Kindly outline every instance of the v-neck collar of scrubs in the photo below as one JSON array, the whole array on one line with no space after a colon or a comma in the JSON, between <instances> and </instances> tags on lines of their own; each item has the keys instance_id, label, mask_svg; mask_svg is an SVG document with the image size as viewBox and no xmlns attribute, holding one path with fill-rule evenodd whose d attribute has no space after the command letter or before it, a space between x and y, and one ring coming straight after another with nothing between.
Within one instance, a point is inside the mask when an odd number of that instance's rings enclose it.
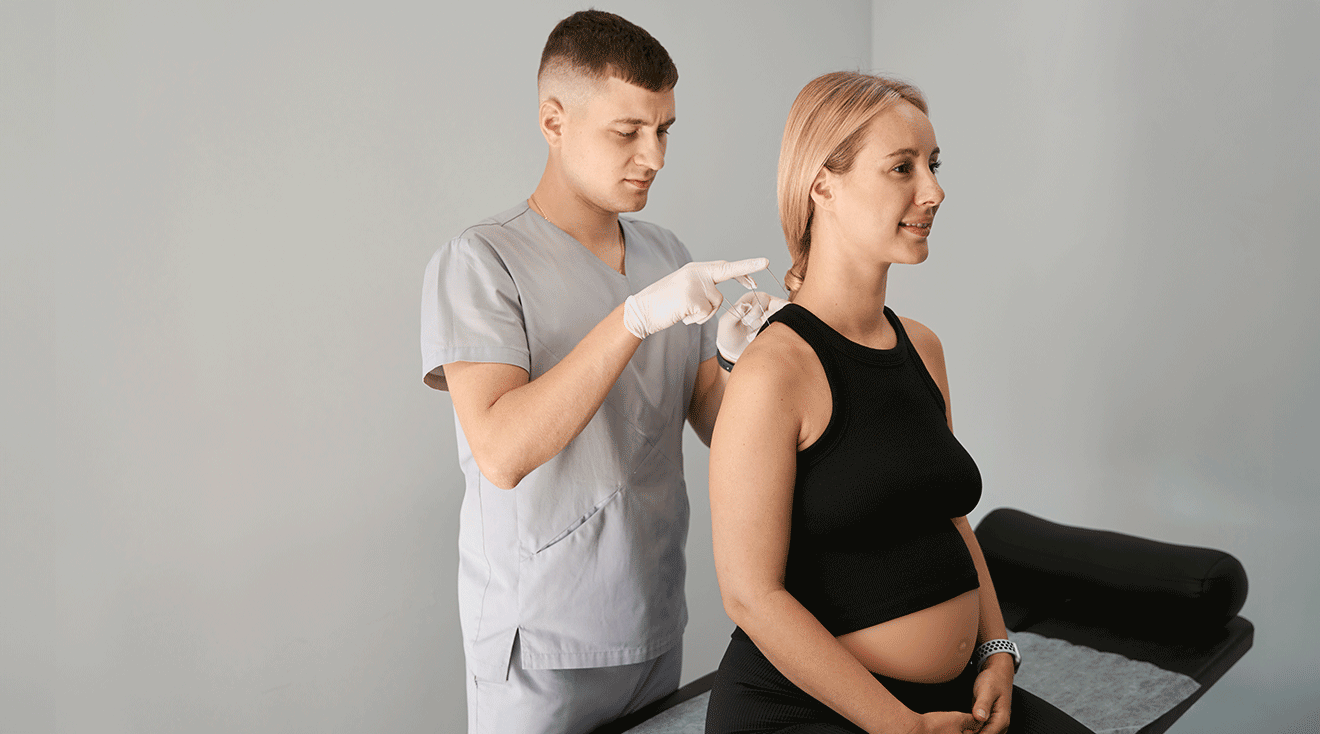
<instances>
[{"instance_id":1,"label":"v-neck collar of scrubs","mask_svg":"<svg viewBox=\"0 0 1320 734\"><path fill-rule=\"evenodd\" d=\"M618 278L626 282L628 278L628 273L633 272L630 262L632 258L632 248L628 244L629 240L636 241L630 234L624 218L618 217L616 221L622 238L621 243L623 247L623 273L612 267L578 240L547 218L535 209L531 207L530 202L526 202L527 210L542 220L567 243L583 254L598 267Z\"/></svg>"}]
</instances>

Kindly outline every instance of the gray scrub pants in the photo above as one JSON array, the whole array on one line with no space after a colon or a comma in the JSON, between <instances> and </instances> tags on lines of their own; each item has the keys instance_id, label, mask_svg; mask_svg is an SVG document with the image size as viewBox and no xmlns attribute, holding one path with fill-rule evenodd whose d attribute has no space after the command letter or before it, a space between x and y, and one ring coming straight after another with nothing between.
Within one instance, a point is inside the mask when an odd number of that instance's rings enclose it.
<instances>
[{"instance_id":1,"label":"gray scrub pants","mask_svg":"<svg viewBox=\"0 0 1320 734\"><path fill-rule=\"evenodd\" d=\"M503 681L478 680L467 671L468 734L584 734L601 725L640 708L676 690L680 681L682 654L682 641L656 659L633 664L598 668L535 670L524 670L519 663L520 644L515 637L508 679Z\"/></svg>"}]
</instances>

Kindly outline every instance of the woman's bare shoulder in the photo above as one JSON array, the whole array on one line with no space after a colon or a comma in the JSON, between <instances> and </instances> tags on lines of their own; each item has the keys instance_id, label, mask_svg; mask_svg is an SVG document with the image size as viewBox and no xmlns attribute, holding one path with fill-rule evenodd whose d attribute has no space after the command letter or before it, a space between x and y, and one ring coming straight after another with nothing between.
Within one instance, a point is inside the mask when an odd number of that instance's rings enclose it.
<instances>
[{"instance_id":1,"label":"woman's bare shoulder","mask_svg":"<svg viewBox=\"0 0 1320 734\"><path fill-rule=\"evenodd\" d=\"M923 364L942 392L947 406L949 395L945 359L942 344L934 332L923 324L913 319L899 316L911 343L920 357Z\"/></svg>"},{"instance_id":2,"label":"woman's bare shoulder","mask_svg":"<svg viewBox=\"0 0 1320 734\"><path fill-rule=\"evenodd\" d=\"M815 359L814 351L796 331L781 323L772 323L749 344L741 356L731 376L731 380L739 378L740 373L755 381L777 383L800 379L806 359Z\"/></svg>"},{"instance_id":3,"label":"woman's bare shoulder","mask_svg":"<svg viewBox=\"0 0 1320 734\"><path fill-rule=\"evenodd\" d=\"M773 323L758 335L746 349L733 370L725 394L721 421L726 407L735 419L757 424L755 430L765 432L766 437L782 438L794 450L815 438L830 418L830 391L824 370L812 347L791 328L781 323Z\"/></svg>"},{"instance_id":4,"label":"woman's bare shoulder","mask_svg":"<svg viewBox=\"0 0 1320 734\"><path fill-rule=\"evenodd\" d=\"M934 362L942 367L944 360L942 343L936 334L931 329L915 319L899 316L910 341L927 364Z\"/></svg>"},{"instance_id":5,"label":"woman's bare shoulder","mask_svg":"<svg viewBox=\"0 0 1320 734\"><path fill-rule=\"evenodd\" d=\"M942 352L942 345L938 337L931 329L915 319L903 316L898 316L910 340L918 349L924 353L929 350Z\"/></svg>"}]
</instances>

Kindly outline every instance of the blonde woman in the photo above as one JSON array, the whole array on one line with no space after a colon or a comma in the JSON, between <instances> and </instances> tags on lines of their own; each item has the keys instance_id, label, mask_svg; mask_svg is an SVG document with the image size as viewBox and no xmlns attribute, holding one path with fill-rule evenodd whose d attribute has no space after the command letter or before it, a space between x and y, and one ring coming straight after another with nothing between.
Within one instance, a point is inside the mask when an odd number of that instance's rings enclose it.
<instances>
[{"instance_id":1,"label":"blonde woman","mask_svg":"<svg viewBox=\"0 0 1320 734\"><path fill-rule=\"evenodd\" d=\"M815 79L802 90L790 111L780 154L778 188L781 222L794 263L785 280L793 296L746 349L732 374L711 444L710 482L716 566L725 609L738 626L717 674L708 710L707 733L758 732L999 732L1012 731L1087 731L1058 710L1012 685L1018 654L1008 641L993 586L966 515L980 499L981 479L975 462L952 434L949 395L941 343L930 329L884 306L890 264L918 264L927 258L933 221L945 196L936 178L940 151L919 90L894 80L842 71Z\"/></svg>"}]
</instances>

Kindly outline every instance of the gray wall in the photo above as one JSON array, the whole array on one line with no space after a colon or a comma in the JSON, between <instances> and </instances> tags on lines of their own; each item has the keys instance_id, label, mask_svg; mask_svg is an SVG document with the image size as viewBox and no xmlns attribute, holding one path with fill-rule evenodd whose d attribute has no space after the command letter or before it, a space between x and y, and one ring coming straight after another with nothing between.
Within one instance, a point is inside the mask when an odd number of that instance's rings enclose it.
<instances>
[{"instance_id":1,"label":"gray wall","mask_svg":"<svg viewBox=\"0 0 1320 734\"><path fill-rule=\"evenodd\" d=\"M1230 550L1245 564L1252 586L1244 615L1257 625L1256 647L1174 729L1181 732L1290 731L1294 724L1320 728L1317 620L1320 494L1312 460L1320 440L1320 296L1316 290L1320 101L1315 75L1320 63L1313 38L1320 25L1317 3L1233 3L1016 0L996 3L874 3L873 66L912 78L927 94L945 165L940 176L947 193L926 264L891 273L891 304L936 329L947 351L957 432L981 465L987 492L976 517L996 506L1011 505L1057 520Z\"/></svg>"},{"instance_id":2,"label":"gray wall","mask_svg":"<svg viewBox=\"0 0 1320 734\"><path fill-rule=\"evenodd\" d=\"M419 382L416 327L420 268L441 239L530 193L545 159L535 126L534 69L546 32L579 3L380 3L370 11L317 4L5 3L0 5L0 304L6 383L0 416L0 732L453 731L462 717L462 668L454 590L458 475L449 400ZM1318 257L1302 237L1316 225L1316 58L1301 41L1318 28L1315 4L1072 3L946 4L646 2L599 2L650 29L673 53L682 75L668 164L642 216L673 228L699 258L769 255L778 276L787 264L774 209L773 172L784 114L798 88L824 70L872 67L905 75L926 89L947 165L941 179L949 193L928 264L893 272L891 303L936 329L948 350L957 426L987 476L983 511L1008 504L1060 520L1231 549L1250 570L1258 646L1174 731L1278 731L1316 712L1315 636L1317 482L1303 471L1303 453L1317 445L1317 296L1307 287ZM704 448L689 432L686 449L693 508L685 681L714 669L728 633L711 567Z\"/></svg>"}]
</instances>

